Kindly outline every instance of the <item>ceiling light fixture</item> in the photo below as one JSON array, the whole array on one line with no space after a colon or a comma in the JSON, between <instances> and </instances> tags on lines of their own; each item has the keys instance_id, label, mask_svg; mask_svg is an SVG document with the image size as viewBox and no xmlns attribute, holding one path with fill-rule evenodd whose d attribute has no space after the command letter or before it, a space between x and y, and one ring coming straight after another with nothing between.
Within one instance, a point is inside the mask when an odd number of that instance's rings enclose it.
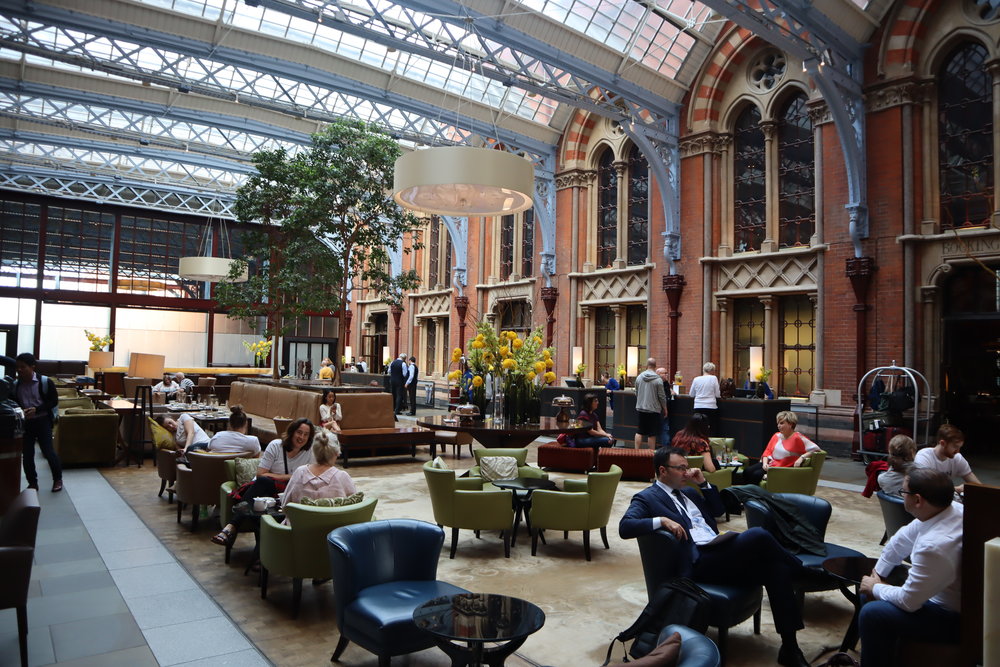
<instances>
[{"instance_id":1,"label":"ceiling light fixture","mask_svg":"<svg viewBox=\"0 0 1000 667\"><path fill-rule=\"evenodd\" d=\"M393 199L406 209L440 215L471 216L506 215L526 210L533 205L534 167L527 159L499 150L462 146L449 146L413 151L397 159L395 166Z\"/></svg>"},{"instance_id":2,"label":"ceiling light fixture","mask_svg":"<svg viewBox=\"0 0 1000 667\"><path fill-rule=\"evenodd\" d=\"M213 227L213 221L211 217L206 224L203 236L199 244L198 255L179 258L178 276L186 280L216 282L228 279L233 261L231 257L231 251L227 226L224 219L220 219L220 241L222 256L213 256L210 243ZM245 266L242 274L230 282L245 282L248 278L248 272Z\"/></svg>"}]
</instances>

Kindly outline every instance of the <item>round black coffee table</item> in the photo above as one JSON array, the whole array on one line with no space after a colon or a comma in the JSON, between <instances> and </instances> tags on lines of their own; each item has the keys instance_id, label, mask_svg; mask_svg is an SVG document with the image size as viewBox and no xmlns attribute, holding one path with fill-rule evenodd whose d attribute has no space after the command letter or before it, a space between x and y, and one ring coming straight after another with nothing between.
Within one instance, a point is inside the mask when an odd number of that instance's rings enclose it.
<instances>
[{"instance_id":1,"label":"round black coffee table","mask_svg":"<svg viewBox=\"0 0 1000 667\"><path fill-rule=\"evenodd\" d=\"M502 595L467 593L435 598L414 609L413 618L417 627L430 633L439 647L451 658L453 667L464 665L475 667L485 664L495 667L504 666L505 659L524 643L528 636L537 631L544 625L545 614L538 606L521 599ZM484 647L486 642L503 644L499 646ZM464 646L454 642L464 642Z\"/></svg>"},{"instance_id":2,"label":"round black coffee table","mask_svg":"<svg viewBox=\"0 0 1000 667\"><path fill-rule=\"evenodd\" d=\"M531 530L529 510L531 505L531 495L534 490L558 490L556 484L551 480L540 478L522 478L502 480L494 480L491 484L502 489L508 489L513 491L512 497L513 507L515 511L515 518L511 538L511 546L515 545L519 526L523 516L530 536Z\"/></svg>"}]
</instances>

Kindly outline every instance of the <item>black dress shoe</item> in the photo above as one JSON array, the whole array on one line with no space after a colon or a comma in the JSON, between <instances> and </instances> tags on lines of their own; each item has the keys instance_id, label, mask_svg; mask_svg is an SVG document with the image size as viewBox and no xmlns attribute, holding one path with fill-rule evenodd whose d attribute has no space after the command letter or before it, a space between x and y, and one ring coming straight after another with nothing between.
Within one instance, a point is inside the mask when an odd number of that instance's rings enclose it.
<instances>
[{"instance_id":1,"label":"black dress shoe","mask_svg":"<svg viewBox=\"0 0 1000 667\"><path fill-rule=\"evenodd\" d=\"M790 646L783 643L779 650L777 662L784 667L810 667L810 663L804 656L798 646Z\"/></svg>"},{"instance_id":2,"label":"black dress shoe","mask_svg":"<svg viewBox=\"0 0 1000 667\"><path fill-rule=\"evenodd\" d=\"M52 488L52 492L57 492L62 491L63 487L63 484L61 480L54 480Z\"/></svg>"}]
</instances>

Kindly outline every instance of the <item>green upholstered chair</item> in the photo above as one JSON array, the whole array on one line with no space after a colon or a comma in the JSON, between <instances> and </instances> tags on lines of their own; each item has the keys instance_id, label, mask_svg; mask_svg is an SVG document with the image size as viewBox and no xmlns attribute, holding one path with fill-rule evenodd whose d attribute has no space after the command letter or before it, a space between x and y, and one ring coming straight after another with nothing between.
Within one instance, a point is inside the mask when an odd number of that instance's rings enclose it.
<instances>
[{"instance_id":1,"label":"green upholstered chair","mask_svg":"<svg viewBox=\"0 0 1000 667\"><path fill-rule=\"evenodd\" d=\"M713 472L703 472L705 479L710 483L718 488L726 488L732 485L733 468L721 468ZM689 467L704 469L704 458L700 455L686 457ZM689 484L696 487L693 482L689 482Z\"/></svg>"},{"instance_id":2,"label":"green upholstered chair","mask_svg":"<svg viewBox=\"0 0 1000 667\"><path fill-rule=\"evenodd\" d=\"M366 497L362 502L350 505L331 507L319 507L290 503L283 507L291 525L280 524L272 516L266 515L262 518L260 527L261 597L266 600L269 575L274 575L293 577L293 617L297 617L300 604L303 578L326 579L331 578L330 563L326 536L336 527L371 521L378 499L374 497Z\"/></svg>"},{"instance_id":3,"label":"green upholstered chair","mask_svg":"<svg viewBox=\"0 0 1000 667\"><path fill-rule=\"evenodd\" d=\"M85 399L89 406L66 409L56 424L54 435L54 445L63 465L84 465L89 464L114 465L117 455L119 417L114 410L95 410L89 399Z\"/></svg>"},{"instance_id":4,"label":"green upholstered chair","mask_svg":"<svg viewBox=\"0 0 1000 667\"><path fill-rule=\"evenodd\" d=\"M528 465L526 461L527 453L527 448L480 448L473 451L476 463L469 471L470 477L481 477L480 462L483 457L487 457L506 456L516 458L518 467L518 477L548 479L548 473L536 467Z\"/></svg>"},{"instance_id":5,"label":"green upholstered chair","mask_svg":"<svg viewBox=\"0 0 1000 667\"><path fill-rule=\"evenodd\" d=\"M822 450L814 453L801 467L792 467L784 468L772 466L768 469L766 479L761 482L760 486L773 493L798 493L808 495L814 495L816 490L821 470L827 454Z\"/></svg>"},{"instance_id":6,"label":"green upholstered chair","mask_svg":"<svg viewBox=\"0 0 1000 667\"><path fill-rule=\"evenodd\" d=\"M426 462L423 469L431 498L434 520L438 525L452 528L450 558L455 558L459 529L475 530L478 538L480 530L501 530L503 536L505 557L510 557L510 542L514 518L512 491L498 489L490 485L484 488L483 481L480 477L456 477L454 470L434 467L433 462Z\"/></svg>"},{"instance_id":7,"label":"green upholstered chair","mask_svg":"<svg viewBox=\"0 0 1000 667\"><path fill-rule=\"evenodd\" d=\"M536 554L539 531L548 529L564 531L564 538L571 531L583 531L585 557L587 561L591 560L589 536L591 530L599 529L605 548L609 549L606 528L617 488L622 475L622 468L613 464L607 472L589 472L586 480L564 479L562 491L537 490L532 493L530 519L532 535L532 555Z\"/></svg>"},{"instance_id":8,"label":"green upholstered chair","mask_svg":"<svg viewBox=\"0 0 1000 667\"><path fill-rule=\"evenodd\" d=\"M236 475L236 459L226 459L225 466L226 481L219 486L219 502L218 506L220 522L223 526L230 522L232 518L232 509L235 502L229 494L237 488ZM228 564L230 560L233 543L231 541L226 544L224 560ZM257 462L259 457L248 459Z\"/></svg>"},{"instance_id":9,"label":"green upholstered chair","mask_svg":"<svg viewBox=\"0 0 1000 667\"><path fill-rule=\"evenodd\" d=\"M94 402L89 398L75 395L71 397L67 396L67 397L60 396L58 402L58 408L61 415L65 414L65 411L72 408L94 409Z\"/></svg>"},{"instance_id":10,"label":"green upholstered chair","mask_svg":"<svg viewBox=\"0 0 1000 667\"><path fill-rule=\"evenodd\" d=\"M186 454L188 465L177 464L177 476L175 484L175 494L177 502L177 523L181 523L183 511L188 504L192 509L191 532L197 531L200 505L214 506L219 498L220 485L227 480L226 459L238 458L241 454L224 454L193 451Z\"/></svg>"},{"instance_id":11,"label":"green upholstered chair","mask_svg":"<svg viewBox=\"0 0 1000 667\"><path fill-rule=\"evenodd\" d=\"M723 452L728 447L731 452L736 455L736 460L742 464L746 465L749 459L746 455L742 454L737 451L735 438L725 437L710 437L709 442L712 449L713 455L717 460L721 460Z\"/></svg>"}]
</instances>

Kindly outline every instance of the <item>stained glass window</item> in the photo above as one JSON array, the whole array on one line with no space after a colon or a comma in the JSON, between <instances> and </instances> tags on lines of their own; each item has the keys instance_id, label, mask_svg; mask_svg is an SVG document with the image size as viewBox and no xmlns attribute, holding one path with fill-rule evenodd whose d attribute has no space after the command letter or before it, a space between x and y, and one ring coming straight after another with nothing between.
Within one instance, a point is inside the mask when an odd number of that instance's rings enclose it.
<instances>
[{"instance_id":1,"label":"stained glass window","mask_svg":"<svg viewBox=\"0 0 1000 667\"><path fill-rule=\"evenodd\" d=\"M737 252L760 250L765 233L766 221L766 194L765 179L766 173L764 133L760 126L761 118L760 111L752 104L739 115L734 130L734 216L735 248Z\"/></svg>"},{"instance_id":2,"label":"stained glass window","mask_svg":"<svg viewBox=\"0 0 1000 667\"><path fill-rule=\"evenodd\" d=\"M942 66L939 79L939 167L941 228L946 229L987 225L994 210L993 159L992 78L983 66L989 54L981 44L967 43L956 48Z\"/></svg>"},{"instance_id":3,"label":"stained glass window","mask_svg":"<svg viewBox=\"0 0 1000 667\"><path fill-rule=\"evenodd\" d=\"M647 261L648 255L649 182L648 171L648 165L645 157L637 147L633 146L629 154L628 163L628 256L627 260L629 265L643 264Z\"/></svg>"},{"instance_id":4,"label":"stained glass window","mask_svg":"<svg viewBox=\"0 0 1000 667\"><path fill-rule=\"evenodd\" d=\"M597 235L598 251L597 256L598 268L606 268L612 266L617 254L618 196L618 177L613 162L613 152L607 148L601 155L598 164L598 198L597 221Z\"/></svg>"},{"instance_id":5,"label":"stained glass window","mask_svg":"<svg viewBox=\"0 0 1000 667\"><path fill-rule=\"evenodd\" d=\"M807 246L815 229L815 161L812 123L806 110L806 95L798 94L789 101L780 118L778 128L779 234L779 247Z\"/></svg>"}]
</instances>

